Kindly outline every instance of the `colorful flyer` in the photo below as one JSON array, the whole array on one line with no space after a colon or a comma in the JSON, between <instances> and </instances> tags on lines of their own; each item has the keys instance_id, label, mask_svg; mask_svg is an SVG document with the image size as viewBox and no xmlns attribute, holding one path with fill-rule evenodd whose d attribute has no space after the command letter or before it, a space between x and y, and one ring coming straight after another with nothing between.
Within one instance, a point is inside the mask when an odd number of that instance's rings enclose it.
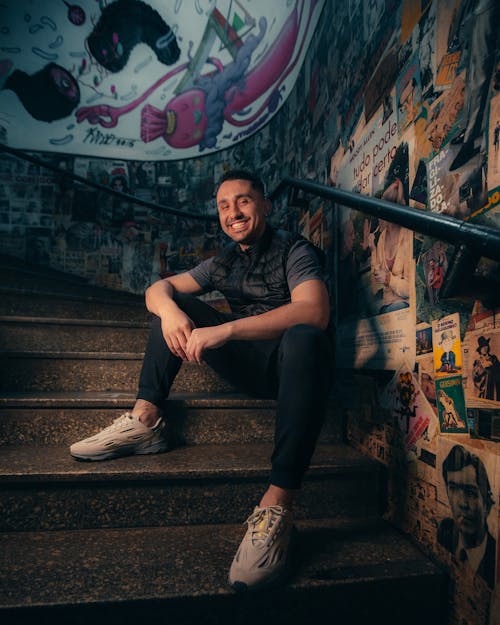
<instances>
[{"instance_id":1,"label":"colorful flyer","mask_svg":"<svg viewBox=\"0 0 500 625\"><path fill-rule=\"evenodd\" d=\"M452 377L439 379L436 380L436 394L439 420L441 433L466 433L468 432L464 393L461 375Z\"/></svg>"},{"instance_id":2,"label":"colorful flyer","mask_svg":"<svg viewBox=\"0 0 500 625\"><path fill-rule=\"evenodd\" d=\"M429 426L433 412L420 387L417 379L410 366L404 363L395 374L383 392L380 402L382 407L390 412L394 420L395 425L399 427L404 437L406 451L409 452L417 443Z\"/></svg>"},{"instance_id":3,"label":"colorful flyer","mask_svg":"<svg viewBox=\"0 0 500 625\"><path fill-rule=\"evenodd\" d=\"M437 378L447 377L451 374L461 373L462 369L462 357L460 339L460 324L459 313L454 313L443 318L432 322L433 345L434 361L434 369Z\"/></svg>"}]
</instances>

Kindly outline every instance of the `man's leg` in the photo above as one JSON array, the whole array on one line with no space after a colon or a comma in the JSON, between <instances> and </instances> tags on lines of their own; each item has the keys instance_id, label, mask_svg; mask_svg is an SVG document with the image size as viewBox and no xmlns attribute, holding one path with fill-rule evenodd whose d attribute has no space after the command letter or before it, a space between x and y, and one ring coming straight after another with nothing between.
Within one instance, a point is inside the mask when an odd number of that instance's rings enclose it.
<instances>
[{"instance_id":1,"label":"man's leg","mask_svg":"<svg viewBox=\"0 0 500 625\"><path fill-rule=\"evenodd\" d=\"M237 590L265 587L283 578L290 570L291 543L293 535L293 502L309 464L322 426L327 399L332 380L332 349L326 333L310 325L297 325L285 331L275 354L275 381L277 388L277 406L274 448L270 484L253 513L247 521L248 530L233 560L229 574L229 583Z\"/></svg>"},{"instance_id":2,"label":"man's leg","mask_svg":"<svg viewBox=\"0 0 500 625\"><path fill-rule=\"evenodd\" d=\"M181 359L170 352L162 333L160 319L155 317L152 323L140 377L137 399L132 412L127 412L97 434L71 445L70 452L75 458L82 460L103 460L125 455L156 453L167 450L167 444L163 432L165 424L162 418L165 406L165 400L182 363ZM180 295L175 297L178 304L197 326L217 325L227 320L228 316L215 310L203 302L191 296Z\"/></svg>"},{"instance_id":3,"label":"man's leg","mask_svg":"<svg viewBox=\"0 0 500 625\"><path fill-rule=\"evenodd\" d=\"M261 504L272 505L279 502L273 500L272 491L278 488L285 497L289 498L301 485L302 479L309 466L323 422L328 394L332 384L332 351L330 342L325 332L312 326L298 325L286 330L280 343L277 361L278 388L274 451L272 457L271 488L263 497Z\"/></svg>"},{"instance_id":4,"label":"man's leg","mask_svg":"<svg viewBox=\"0 0 500 625\"><path fill-rule=\"evenodd\" d=\"M152 322L140 376L136 403L132 412L146 425L151 427L165 410L165 401L169 395L170 389L181 366L183 360L170 352L162 333L160 318L155 317ZM218 311L194 296L181 294L176 294L174 298L177 304L191 319L196 327L204 327L223 323L232 317Z\"/></svg>"}]
</instances>

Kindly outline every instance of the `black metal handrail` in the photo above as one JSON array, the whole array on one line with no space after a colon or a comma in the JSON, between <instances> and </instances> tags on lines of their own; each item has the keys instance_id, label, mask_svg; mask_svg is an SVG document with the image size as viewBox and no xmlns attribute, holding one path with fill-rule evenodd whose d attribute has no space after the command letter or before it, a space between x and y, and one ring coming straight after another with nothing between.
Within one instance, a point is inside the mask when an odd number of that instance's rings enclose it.
<instances>
[{"instance_id":1,"label":"black metal handrail","mask_svg":"<svg viewBox=\"0 0 500 625\"><path fill-rule=\"evenodd\" d=\"M401 205L377 198L343 190L308 180L285 177L270 195L270 199L275 199L285 188L290 187L330 200L337 203L392 222L425 235L456 245L465 245L478 256L500 261L500 230L490 227L460 220L453 217Z\"/></svg>"},{"instance_id":2,"label":"black metal handrail","mask_svg":"<svg viewBox=\"0 0 500 625\"><path fill-rule=\"evenodd\" d=\"M425 235L460 246L466 246L474 255L500 261L500 230L457 219L453 217L401 205L377 198L347 191L316 182L286 176L268 197L275 198L286 188L291 187L330 200L334 202L392 222ZM94 182L21 151L0 143L0 150L16 157L52 171L60 175L133 203L167 214L188 219L218 222L218 215L193 213L147 201L130 194L121 192Z\"/></svg>"}]
</instances>

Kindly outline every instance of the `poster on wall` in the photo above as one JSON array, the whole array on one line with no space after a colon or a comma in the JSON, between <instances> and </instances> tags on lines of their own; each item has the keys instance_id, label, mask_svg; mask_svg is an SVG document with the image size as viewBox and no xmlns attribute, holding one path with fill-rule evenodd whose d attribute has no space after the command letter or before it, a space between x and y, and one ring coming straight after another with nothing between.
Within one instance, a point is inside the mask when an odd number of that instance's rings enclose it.
<instances>
[{"instance_id":1,"label":"poster on wall","mask_svg":"<svg viewBox=\"0 0 500 625\"><path fill-rule=\"evenodd\" d=\"M395 425L402 433L406 452L408 460L416 460L423 445L424 449L434 448L437 431L437 425L435 416L424 394L412 369L408 364L404 363L398 370L381 395L380 402L381 406L391 414Z\"/></svg>"},{"instance_id":2,"label":"poster on wall","mask_svg":"<svg viewBox=\"0 0 500 625\"><path fill-rule=\"evenodd\" d=\"M445 378L440 378L436 379L436 397L441 433L468 433L467 417L466 413L462 375Z\"/></svg>"},{"instance_id":3,"label":"poster on wall","mask_svg":"<svg viewBox=\"0 0 500 625\"><path fill-rule=\"evenodd\" d=\"M468 407L500 406L500 327L488 327L485 323L483 327L466 333L464 340L464 367L465 389Z\"/></svg>"},{"instance_id":4,"label":"poster on wall","mask_svg":"<svg viewBox=\"0 0 500 625\"><path fill-rule=\"evenodd\" d=\"M460 339L460 320L459 313L454 313L432 322L434 366L436 377L447 377L451 374L460 374L462 370L462 353Z\"/></svg>"},{"instance_id":5,"label":"poster on wall","mask_svg":"<svg viewBox=\"0 0 500 625\"><path fill-rule=\"evenodd\" d=\"M415 356L415 265L413 258L413 232L394 223L345 209L339 209L338 321L337 332L337 355L339 366L381 369L398 369L404 358L413 363ZM385 121L382 112L359 135L352 151L347 153L343 163L339 168L336 183L343 188L377 196L394 203L408 204L408 143L398 138L396 114L391 114Z\"/></svg>"},{"instance_id":6,"label":"poster on wall","mask_svg":"<svg viewBox=\"0 0 500 625\"><path fill-rule=\"evenodd\" d=\"M275 3L257 0L251 3L228 0L165 3L158 0L130 0L35 3L28 0L6 0L1 7L0 120L2 141L15 148L138 160L178 160L231 147L255 132L271 119L284 103L296 80L325 1Z\"/></svg>"},{"instance_id":7,"label":"poster on wall","mask_svg":"<svg viewBox=\"0 0 500 625\"><path fill-rule=\"evenodd\" d=\"M487 448L479 441L472 441L467 438L459 439L440 437L438 441L438 472L439 478L437 490L438 503L442 504L443 514L439 522L437 532L437 542L444 549L453 555L459 566L464 566L483 579L491 589L495 583L496 539L498 528L498 508L493 493L498 492L496 473L497 456L487 452Z\"/></svg>"}]
</instances>

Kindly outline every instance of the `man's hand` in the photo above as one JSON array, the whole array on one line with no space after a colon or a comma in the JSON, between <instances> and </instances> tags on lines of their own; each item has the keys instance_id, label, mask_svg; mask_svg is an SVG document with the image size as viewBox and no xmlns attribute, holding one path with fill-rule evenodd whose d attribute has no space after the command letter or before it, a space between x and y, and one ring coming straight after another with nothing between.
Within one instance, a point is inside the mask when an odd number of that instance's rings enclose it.
<instances>
[{"instance_id":1,"label":"man's hand","mask_svg":"<svg viewBox=\"0 0 500 625\"><path fill-rule=\"evenodd\" d=\"M184 360L189 359L186 353L186 346L195 326L193 322L183 311L177 308L171 308L167 315L161 316L161 322L162 332L166 342L171 352Z\"/></svg>"},{"instance_id":2,"label":"man's hand","mask_svg":"<svg viewBox=\"0 0 500 625\"><path fill-rule=\"evenodd\" d=\"M213 349L223 346L230 338L230 328L229 324L222 324L220 325L193 329L188 340L184 350L188 360L196 363L201 364L203 353L206 349Z\"/></svg>"}]
</instances>

